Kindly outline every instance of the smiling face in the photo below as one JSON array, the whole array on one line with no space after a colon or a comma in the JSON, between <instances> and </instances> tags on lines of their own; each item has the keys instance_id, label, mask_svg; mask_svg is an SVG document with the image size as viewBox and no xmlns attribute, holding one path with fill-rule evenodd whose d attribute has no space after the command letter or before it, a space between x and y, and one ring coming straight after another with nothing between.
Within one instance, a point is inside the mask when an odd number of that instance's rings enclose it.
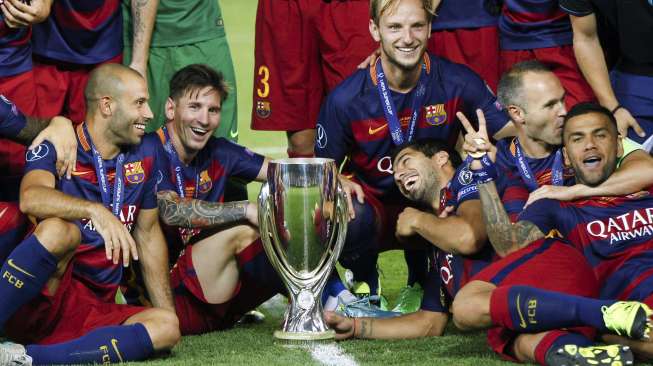
<instances>
[{"instance_id":1,"label":"smiling face","mask_svg":"<svg viewBox=\"0 0 653 366\"><path fill-rule=\"evenodd\" d=\"M564 117L567 113L564 102L565 92L558 78L552 72L529 72L523 76L522 84L523 104L521 107L524 111L525 129L526 134L532 139L537 141L541 141L549 145L558 146L562 144L562 129Z\"/></svg>"},{"instance_id":2,"label":"smiling face","mask_svg":"<svg viewBox=\"0 0 653 366\"><path fill-rule=\"evenodd\" d=\"M215 130L219 127L221 112L221 100L220 95L213 87L207 86L202 88L189 90L181 95L176 101L168 97L166 104L166 115L168 119L172 121L172 126L174 131L187 155L194 155L204 147Z\"/></svg>"},{"instance_id":3,"label":"smiling face","mask_svg":"<svg viewBox=\"0 0 653 366\"><path fill-rule=\"evenodd\" d=\"M409 147L402 150L396 157L393 165L395 182L401 193L406 197L412 201L419 202L427 205L431 205L435 202L439 202L441 171L435 160L439 158L438 154L445 152L436 153L432 158L429 158L422 153Z\"/></svg>"},{"instance_id":4,"label":"smiling face","mask_svg":"<svg viewBox=\"0 0 653 366\"><path fill-rule=\"evenodd\" d=\"M380 16L377 24L370 20L370 31L375 41L381 42L382 52L381 57L390 65L402 70L412 71L419 67L423 55L426 50L427 42L431 31L429 14L425 11L422 0L400 0Z\"/></svg>"},{"instance_id":5,"label":"smiling face","mask_svg":"<svg viewBox=\"0 0 653 366\"><path fill-rule=\"evenodd\" d=\"M147 102L149 97L146 81L142 77L131 74L126 74L122 80L122 93L115 98L112 104L115 109L108 127L117 145L136 145L140 143L141 139L145 132L145 127L147 123L153 116L152 112Z\"/></svg>"},{"instance_id":6,"label":"smiling face","mask_svg":"<svg viewBox=\"0 0 653 366\"><path fill-rule=\"evenodd\" d=\"M607 116L597 112L590 112L572 117L564 125L564 151L566 160L575 170L577 182L590 186L596 186L607 180L616 168L617 157L622 155L622 149L616 126L611 122Z\"/></svg>"}]
</instances>

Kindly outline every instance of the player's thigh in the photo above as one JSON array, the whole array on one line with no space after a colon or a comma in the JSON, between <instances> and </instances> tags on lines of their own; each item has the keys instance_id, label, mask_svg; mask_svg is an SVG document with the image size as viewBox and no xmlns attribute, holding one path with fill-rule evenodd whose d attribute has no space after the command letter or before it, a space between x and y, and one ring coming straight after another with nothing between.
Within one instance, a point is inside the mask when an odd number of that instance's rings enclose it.
<instances>
[{"instance_id":1,"label":"player's thigh","mask_svg":"<svg viewBox=\"0 0 653 366\"><path fill-rule=\"evenodd\" d=\"M206 300L211 303L223 303L231 298L239 282L239 270L236 255L258 238L258 232L252 227L245 225L240 225L220 231L194 244L191 253L192 263Z\"/></svg>"}]
</instances>

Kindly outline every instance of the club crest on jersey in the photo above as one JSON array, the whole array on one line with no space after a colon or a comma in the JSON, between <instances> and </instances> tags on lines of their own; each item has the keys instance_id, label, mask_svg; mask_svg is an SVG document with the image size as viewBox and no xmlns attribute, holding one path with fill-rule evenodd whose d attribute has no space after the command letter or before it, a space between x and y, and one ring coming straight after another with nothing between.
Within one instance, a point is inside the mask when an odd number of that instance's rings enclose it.
<instances>
[{"instance_id":1,"label":"club crest on jersey","mask_svg":"<svg viewBox=\"0 0 653 366\"><path fill-rule=\"evenodd\" d=\"M137 184L142 183L145 177L145 173L143 169L141 160L135 162L131 162L124 165L125 173L125 179L131 184Z\"/></svg>"},{"instance_id":2,"label":"club crest on jersey","mask_svg":"<svg viewBox=\"0 0 653 366\"><path fill-rule=\"evenodd\" d=\"M27 151L26 154L26 160L27 162L31 162L36 161L41 159L49 154L49 149L47 145L45 144L40 144L35 148Z\"/></svg>"},{"instance_id":3,"label":"club crest on jersey","mask_svg":"<svg viewBox=\"0 0 653 366\"><path fill-rule=\"evenodd\" d=\"M425 115L426 121L429 125L436 126L440 125L446 122L447 118L447 113L444 107L444 104L438 104L434 105L425 106Z\"/></svg>"},{"instance_id":4,"label":"club crest on jersey","mask_svg":"<svg viewBox=\"0 0 653 366\"><path fill-rule=\"evenodd\" d=\"M262 101L260 100L256 102L256 113L258 117L263 118L268 118L271 114L271 103L268 101Z\"/></svg>"},{"instance_id":5,"label":"club crest on jersey","mask_svg":"<svg viewBox=\"0 0 653 366\"><path fill-rule=\"evenodd\" d=\"M200 181L199 180L198 188L200 193L204 194L210 191L212 187L212 181L209 175L207 170L205 170L201 172L199 177Z\"/></svg>"}]
</instances>

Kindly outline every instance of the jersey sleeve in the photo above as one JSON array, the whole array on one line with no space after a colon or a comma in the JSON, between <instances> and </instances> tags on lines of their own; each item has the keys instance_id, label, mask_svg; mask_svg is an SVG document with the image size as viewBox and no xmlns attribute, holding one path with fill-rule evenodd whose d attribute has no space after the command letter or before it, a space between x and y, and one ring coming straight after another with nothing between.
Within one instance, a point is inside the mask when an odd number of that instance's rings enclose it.
<instances>
[{"instance_id":1,"label":"jersey sleeve","mask_svg":"<svg viewBox=\"0 0 653 366\"><path fill-rule=\"evenodd\" d=\"M0 137L9 138L7 139L15 140L18 135L26 126L26 117L18 109L14 103L7 99L4 95L0 94Z\"/></svg>"},{"instance_id":2,"label":"jersey sleeve","mask_svg":"<svg viewBox=\"0 0 653 366\"><path fill-rule=\"evenodd\" d=\"M264 162L265 157L252 151L245 147L225 139L220 139L221 143L219 148L212 151L214 158L223 157L227 156L230 162L230 167L229 176L235 176L249 182L256 179Z\"/></svg>"},{"instance_id":3,"label":"jersey sleeve","mask_svg":"<svg viewBox=\"0 0 653 366\"><path fill-rule=\"evenodd\" d=\"M594 13L594 8L589 0L559 0L559 7L565 12L571 15L579 17L586 16L590 14Z\"/></svg>"},{"instance_id":4,"label":"jersey sleeve","mask_svg":"<svg viewBox=\"0 0 653 366\"><path fill-rule=\"evenodd\" d=\"M451 186L453 203L456 208L460 206L464 202L470 200L479 200L480 198L477 186L473 181L472 173L464 163L457 170L454 176Z\"/></svg>"},{"instance_id":5,"label":"jersey sleeve","mask_svg":"<svg viewBox=\"0 0 653 366\"><path fill-rule=\"evenodd\" d=\"M476 120L476 109L482 109L487 123L487 127L489 136L493 136L504 127L507 125L510 119L499 103L487 84L475 73L470 69L466 68L465 85L462 94L464 113L466 117L471 119Z\"/></svg>"},{"instance_id":6,"label":"jersey sleeve","mask_svg":"<svg viewBox=\"0 0 653 366\"><path fill-rule=\"evenodd\" d=\"M157 207L157 202L156 193L159 191L170 190L174 191L174 186L170 179L170 165L167 154L165 152L162 145L154 139L146 141L152 145L152 154L154 158L152 169L145 184L143 197L141 207L144 209L151 209Z\"/></svg>"},{"instance_id":7,"label":"jersey sleeve","mask_svg":"<svg viewBox=\"0 0 653 366\"><path fill-rule=\"evenodd\" d=\"M556 219L556 212L559 208L559 202L551 199L543 199L535 202L527 207L518 217L518 221L527 221L532 223L539 228L542 233L547 234L552 230L559 228Z\"/></svg>"},{"instance_id":8,"label":"jersey sleeve","mask_svg":"<svg viewBox=\"0 0 653 366\"><path fill-rule=\"evenodd\" d=\"M33 149L26 152L25 161L26 161L25 168L25 174L34 170L44 170L52 173L55 177L57 176L56 165L57 155L53 145L50 142L46 141Z\"/></svg>"},{"instance_id":9,"label":"jersey sleeve","mask_svg":"<svg viewBox=\"0 0 653 366\"><path fill-rule=\"evenodd\" d=\"M335 93L331 93L326 99L321 108L316 127L315 152L316 157L330 158L335 160L339 164L343 161L348 152L349 148L353 143L351 132L347 132L347 120L337 100Z\"/></svg>"}]
</instances>

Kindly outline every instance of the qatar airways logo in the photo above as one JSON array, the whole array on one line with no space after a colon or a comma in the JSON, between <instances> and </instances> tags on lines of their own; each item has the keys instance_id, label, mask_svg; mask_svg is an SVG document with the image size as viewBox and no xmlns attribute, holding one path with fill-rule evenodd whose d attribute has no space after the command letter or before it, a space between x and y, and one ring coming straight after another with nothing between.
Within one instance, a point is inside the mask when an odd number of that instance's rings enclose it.
<instances>
[{"instance_id":1,"label":"qatar airways logo","mask_svg":"<svg viewBox=\"0 0 653 366\"><path fill-rule=\"evenodd\" d=\"M130 205L126 206L123 206L120 215L119 219L127 229L130 233L132 231L134 220L138 209L136 205ZM95 227L90 219L82 219L81 221L83 228L83 230L96 231Z\"/></svg>"},{"instance_id":2,"label":"qatar airways logo","mask_svg":"<svg viewBox=\"0 0 653 366\"><path fill-rule=\"evenodd\" d=\"M619 216L606 219L593 221L586 225L586 229L589 234L595 237L610 241L610 246L625 241L643 237L653 237L653 208L635 210Z\"/></svg>"}]
</instances>

